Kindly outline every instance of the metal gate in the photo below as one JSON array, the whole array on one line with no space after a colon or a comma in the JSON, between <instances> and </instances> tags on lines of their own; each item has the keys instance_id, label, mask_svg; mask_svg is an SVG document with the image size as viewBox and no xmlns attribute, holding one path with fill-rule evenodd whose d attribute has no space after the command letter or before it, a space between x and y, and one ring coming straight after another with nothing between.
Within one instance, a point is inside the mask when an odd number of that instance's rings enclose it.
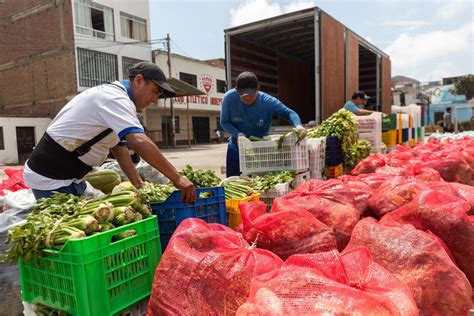
<instances>
[{"instance_id":1,"label":"metal gate","mask_svg":"<svg viewBox=\"0 0 474 316\"><path fill-rule=\"evenodd\" d=\"M196 144L205 143L210 143L210 130L209 117L192 117L194 140Z\"/></svg>"},{"instance_id":2,"label":"metal gate","mask_svg":"<svg viewBox=\"0 0 474 316\"><path fill-rule=\"evenodd\" d=\"M18 158L19 164L24 164L32 152L35 145L35 127L16 127L17 148L18 152Z\"/></svg>"}]
</instances>

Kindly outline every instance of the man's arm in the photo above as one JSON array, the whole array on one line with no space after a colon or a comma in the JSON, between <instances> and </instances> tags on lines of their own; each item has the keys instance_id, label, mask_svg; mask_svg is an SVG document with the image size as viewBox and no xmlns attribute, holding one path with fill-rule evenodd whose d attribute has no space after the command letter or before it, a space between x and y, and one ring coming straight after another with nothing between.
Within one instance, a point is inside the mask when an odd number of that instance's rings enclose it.
<instances>
[{"instance_id":1,"label":"man's arm","mask_svg":"<svg viewBox=\"0 0 474 316\"><path fill-rule=\"evenodd\" d=\"M354 113L357 115L363 116L364 115L369 115L373 113L374 113L374 111L363 109L359 109Z\"/></svg>"},{"instance_id":2,"label":"man's arm","mask_svg":"<svg viewBox=\"0 0 474 316\"><path fill-rule=\"evenodd\" d=\"M302 124L299 115L293 110L289 108L276 98L269 96L265 99L265 102L269 102L274 110L273 113L278 116L285 119L290 122L293 126L297 126Z\"/></svg>"},{"instance_id":3,"label":"man's arm","mask_svg":"<svg viewBox=\"0 0 474 316\"><path fill-rule=\"evenodd\" d=\"M220 121L221 126L223 127L225 131L229 132L232 136L237 137L240 132L231 122L230 103L229 97L224 97L222 104L221 112Z\"/></svg>"},{"instance_id":4,"label":"man's arm","mask_svg":"<svg viewBox=\"0 0 474 316\"><path fill-rule=\"evenodd\" d=\"M150 164L153 167L158 170L169 179L170 179L177 188L181 190L183 199L188 203L195 201L196 197L194 185L186 178L180 175L173 165L167 160L152 140L142 133L130 133L125 136L129 147L140 155L140 157Z\"/></svg>"},{"instance_id":5,"label":"man's arm","mask_svg":"<svg viewBox=\"0 0 474 316\"><path fill-rule=\"evenodd\" d=\"M131 183L137 188L140 188L143 184L143 180L142 180L133 163L128 150L126 146L116 146L111 149L114 156L118 162L122 170L128 178Z\"/></svg>"}]
</instances>

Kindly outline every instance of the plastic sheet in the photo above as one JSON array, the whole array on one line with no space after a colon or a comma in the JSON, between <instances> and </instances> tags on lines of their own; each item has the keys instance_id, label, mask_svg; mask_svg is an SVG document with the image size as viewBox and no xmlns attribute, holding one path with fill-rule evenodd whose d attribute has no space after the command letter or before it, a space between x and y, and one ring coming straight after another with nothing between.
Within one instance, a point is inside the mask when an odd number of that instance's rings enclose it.
<instances>
[{"instance_id":1,"label":"plastic sheet","mask_svg":"<svg viewBox=\"0 0 474 316\"><path fill-rule=\"evenodd\" d=\"M471 286L465 276L451 260L436 236L416 229L411 225L405 225L398 227L391 227L380 225L374 219L368 218L360 221L355 228L350 242L346 249L363 246L368 248L373 257L374 261L391 271L397 278L405 283L411 291L420 311L420 315L469 315L472 291Z\"/></svg>"},{"instance_id":2,"label":"plastic sheet","mask_svg":"<svg viewBox=\"0 0 474 316\"><path fill-rule=\"evenodd\" d=\"M340 254L336 251L315 254L295 255L290 257L280 269L257 277L252 280L249 300L239 308L237 315L372 315L418 315L416 304L408 288L387 270L373 261L370 254L366 248L357 248Z\"/></svg>"},{"instance_id":3,"label":"plastic sheet","mask_svg":"<svg viewBox=\"0 0 474 316\"><path fill-rule=\"evenodd\" d=\"M283 262L279 257L268 251L249 246L240 234L227 227L217 224L208 224L198 219L186 219L177 228L168 245L156 270L150 299L146 315L234 315L236 311L248 298L251 278L279 268Z\"/></svg>"}]
</instances>

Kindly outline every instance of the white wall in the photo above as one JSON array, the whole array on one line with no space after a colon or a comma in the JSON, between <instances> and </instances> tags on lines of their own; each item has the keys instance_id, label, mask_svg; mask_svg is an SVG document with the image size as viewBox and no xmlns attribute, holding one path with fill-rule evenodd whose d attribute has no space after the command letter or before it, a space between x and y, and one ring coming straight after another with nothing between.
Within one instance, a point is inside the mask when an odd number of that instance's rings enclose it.
<instances>
[{"instance_id":1,"label":"white wall","mask_svg":"<svg viewBox=\"0 0 474 316\"><path fill-rule=\"evenodd\" d=\"M113 9L115 41L106 40L93 37L87 37L83 35L79 35L75 33L75 45L82 48L95 50L111 54L117 55L117 65L119 79L124 79L122 76L122 57L128 57L147 61L151 61L151 45L147 43L128 45L119 43L133 43L138 41L126 37L122 37L121 32L120 11L147 20L147 33L148 41L151 40L150 22L149 13L149 0L134 0L131 6L132 1L124 0L93 0L93 2L106 6ZM80 92L88 88L86 87L78 87ZM76 65L77 68L77 60Z\"/></svg>"},{"instance_id":2,"label":"white wall","mask_svg":"<svg viewBox=\"0 0 474 316\"><path fill-rule=\"evenodd\" d=\"M190 98L189 106L190 110L202 110L216 112L220 112L221 108L220 104L225 93L217 93L216 81L217 79L225 81L225 69L217 66L213 66L203 61L193 59L182 56L171 54L171 76L177 79L180 79L180 72L196 75L197 77L197 88L206 93L206 95L191 97ZM167 52L154 51L155 57L155 62L165 73L168 78ZM174 106L177 109L186 109L186 98L176 99L175 97ZM211 88L207 92L204 84L210 79L212 83ZM158 108L163 108L164 106L163 100L158 100ZM166 107L170 108L167 100Z\"/></svg>"},{"instance_id":3,"label":"white wall","mask_svg":"<svg viewBox=\"0 0 474 316\"><path fill-rule=\"evenodd\" d=\"M51 121L51 118L30 118L8 117L0 117L0 126L3 127L4 146L4 150L0 150L0 163L5 164L14 164L18 163L18 152L17 148L16 127L35 127L35 143L38 143L41 138L46 130Z\"/></svg>"}]
</instances>

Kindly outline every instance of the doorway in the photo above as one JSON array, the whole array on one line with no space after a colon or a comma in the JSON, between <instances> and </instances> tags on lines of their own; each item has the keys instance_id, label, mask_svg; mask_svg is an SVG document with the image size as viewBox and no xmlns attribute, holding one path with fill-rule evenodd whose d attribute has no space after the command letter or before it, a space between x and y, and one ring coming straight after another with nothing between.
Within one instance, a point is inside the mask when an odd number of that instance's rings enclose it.
<instances>
[{"instance_id":1,"label":"doorway","mask_svg":"<svg viewBox=\"0 0 474 316\"><path fill-rule=\"evenodd\" d=\"M210 126L209 117L192 117L194 140L196 144L209 143L210 143Z\"/></svg>"},{"instance_id":2,"label":"doorway","mask_svg":"<svg viewBox=\"0 0 474 316\"><path fill-rule=\"evenodd\" d=\"M18 158L19 164L24 164L29 157L32 152L35 145L35 127L16 127L17 148L18 152Z\"/></svg>"}]
</instances>

